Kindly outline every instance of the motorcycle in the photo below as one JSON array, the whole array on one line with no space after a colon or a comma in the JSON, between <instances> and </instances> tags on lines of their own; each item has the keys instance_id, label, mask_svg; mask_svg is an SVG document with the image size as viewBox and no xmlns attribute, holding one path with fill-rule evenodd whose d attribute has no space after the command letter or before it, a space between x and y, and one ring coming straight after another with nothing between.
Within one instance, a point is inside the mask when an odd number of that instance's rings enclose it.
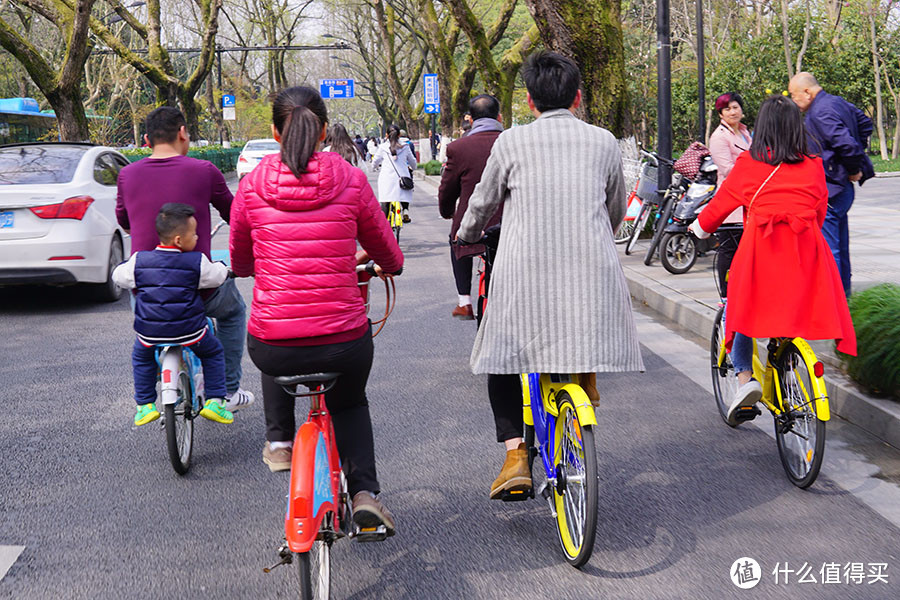
<instances>
[{"instance_id":1,"label":"motorcycle","mask_svg":"<svg viewBox=\"0 0 900 600\"><path fill-rule=\"evenodd\" d=\"M683 274L690 270L698 258L717 247L717 240L715 236L701 241L688 231L689 226L713 197L716 191L717 167L709 155L702 159L698 175L689 185L685 193L677 202L672 213L671 221L665 226L660 245L660 259L665 269L673 274Z\"/></svg>"}]
</instances>

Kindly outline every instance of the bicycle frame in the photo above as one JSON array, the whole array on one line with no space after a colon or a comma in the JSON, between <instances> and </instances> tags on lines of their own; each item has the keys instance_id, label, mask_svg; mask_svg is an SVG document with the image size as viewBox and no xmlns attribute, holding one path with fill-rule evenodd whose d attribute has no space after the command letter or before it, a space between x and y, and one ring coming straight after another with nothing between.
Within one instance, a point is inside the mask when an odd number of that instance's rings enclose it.
<instances>
[{"instance_id":1,"label":"bicycle frame","mask_svg":"<svg viewBox=\"0 0 900 600\"><path fill-rule=\"evenodd\" d=\"M334 514L337 522L331 523L333 534L338 537L342 536L343 515L339 515L340 499L339 494L345 490L331 418L325 405L323 393L312 397L311 407L306 422L302 424L295 435L288 502L285 520L285 532L288 545L292 552L300 553L309 551L320 532L322 522L328 512Z\"/></svg>"},{"instance_id":2,"label":"bicycle frame","mask_svg":"<svg viewBox=\"0 0 900 600\"><path fill-rule=\"evenodd\" d=\"M547 479L552 485L556 485L556 475L551 458L556 454L551 433L556 425L556 418L559 414L555 401L556 394L561 391L566 391L573 400L578 417L582 425L597 425L596 417L589 399L573 375L568 375L530 373L521 375L521 380L523 395L524 423L533 427L538 445L538 453L541 457Z\"/></svg>"},{"instance_id":3,"label":"bicycle frame","mask_svg":"<svg viewBox=\"0 0 900 600\"><path fill-rule=\"evenodd\" d=\"M755 338L753 344L753 356L752 369L753 377L761 382L763 395L760 401L770 411L777 416L781 416L784 412L781 391L780 378L784 376L772 363L767 356L765 365L760 359ZM830 412L826 385L823 377L815 374L822 368L817 369L819 362L808 342L802 338L794 338L791 340L800 352L809 373L814 374L811 378L812 386L812 394L807 390L803 381L798 378L798 382L805 397L815 401L817 418L822 421L830 421ZM784 338L776 338L774 349L770 341L769 353L777 359L786 346ZM720 367L724 362L726 353L724 338L719 350L718 361Z\"/></svg>"}]
</instances>

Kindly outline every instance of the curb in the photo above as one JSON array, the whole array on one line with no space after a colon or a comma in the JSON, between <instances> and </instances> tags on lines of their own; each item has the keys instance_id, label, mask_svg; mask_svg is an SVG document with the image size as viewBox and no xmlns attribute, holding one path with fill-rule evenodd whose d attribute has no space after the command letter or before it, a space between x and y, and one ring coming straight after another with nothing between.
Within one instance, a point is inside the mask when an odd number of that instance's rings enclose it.
<instances>
[{"instance_id":1,"label":"curb","mask_svg":"<svg viewBox=\"0 0 900 600\"><path fill-rule=\"evenodd\" d=\"M876 398L867 395L853 382L836 368L836 359L825 342L813 347L824 363L831 365L825 377L829 396L829 404L832 412L895 448L900 449L900 404L894 401ZM700 332L711 331L717 308L684 294L623 265L624 271L632 298L656 312L663 317L690 331Z\"/></svg>"}]
</instances>

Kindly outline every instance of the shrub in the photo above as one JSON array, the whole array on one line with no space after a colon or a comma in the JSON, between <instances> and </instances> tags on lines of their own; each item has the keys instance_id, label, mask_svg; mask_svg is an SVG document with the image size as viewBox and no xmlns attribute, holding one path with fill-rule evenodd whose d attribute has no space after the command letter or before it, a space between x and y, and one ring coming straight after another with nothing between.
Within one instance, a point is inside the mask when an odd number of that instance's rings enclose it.
<instances>
[{"instance_id":1,"label":"shrub","mask_svg":"<svg viewBox=\"0 0 900 600\"><path fill-rule=\"evenodd\" d=\"M423 165L424 170L426 175L441 175L442 162L435 160L431 160Z\"/></svg>"},{"instance_id":2,"label":"shrub","mask_svg":"<svg viewBox=\"0 0 900 600\"><path fill-rule=\"evenodd\" d=\"M850 296L849 305L857 337L857 356L853 357L839 353L850 376L863 386L876 393L900 398L900 286L893 284L883 284Z\"/></svg>"}]
</instances>

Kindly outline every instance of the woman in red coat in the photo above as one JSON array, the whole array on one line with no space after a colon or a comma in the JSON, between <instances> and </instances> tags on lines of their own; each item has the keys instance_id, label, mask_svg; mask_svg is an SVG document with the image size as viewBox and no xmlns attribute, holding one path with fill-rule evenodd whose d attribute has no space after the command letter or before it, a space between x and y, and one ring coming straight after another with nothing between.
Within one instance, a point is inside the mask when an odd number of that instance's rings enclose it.
<instances>
[{"instance_id":1,"label":"woman in red coat","mask_svg":"<svg viewBox=\"0 0 900 600\"><path fill-rule=\"evenodd\" d=\"M316 151L325 135L328 118L324 102L316 91L307 87L295 87L280 91L273 104L273 134L281 145L281 153L267 156L240 184L231 209L230 249L233 271L239 277L255 276L248 331L248 353L261 372L267 432L262 460L274 471L291 469L292 441L295 434L294 401L274 380L275 376L322 372L342 373L334 388L325 394L326 405L331 413L338 450L347 474L355 521L362 527L384 525L391 536L395 529L391 514L376 497L380 490L375 464L374 438L365 389L373 358L373 342L365 307L357 285L357 242L387 273L400 274L404 258L363 171L350 165L337 153Z\"/></svg>"},{"instance_id":2,"label":"woman in red coat","mask_svg":"<svg viewBox=\"0 0 900 600\"><path fill-rule=\"evenodd\" d=\"M839 352L856 354L856 338L839 274L833 256L820 230L827 211L828 193L821 159L807 154L806 136L801 114L792 101L784 96L772 96L761 105L750 150L739 155L728 178L690 229L699 237L708 237L736 207L744 207L744 233L732 264L729 279L726 340L740 385L728 413L729 421L737 408L755 404L762 396L761 384L752 378L752 338L775 337L802 337L808 339L836 339Z\"/></svg>"}]
</instances>

